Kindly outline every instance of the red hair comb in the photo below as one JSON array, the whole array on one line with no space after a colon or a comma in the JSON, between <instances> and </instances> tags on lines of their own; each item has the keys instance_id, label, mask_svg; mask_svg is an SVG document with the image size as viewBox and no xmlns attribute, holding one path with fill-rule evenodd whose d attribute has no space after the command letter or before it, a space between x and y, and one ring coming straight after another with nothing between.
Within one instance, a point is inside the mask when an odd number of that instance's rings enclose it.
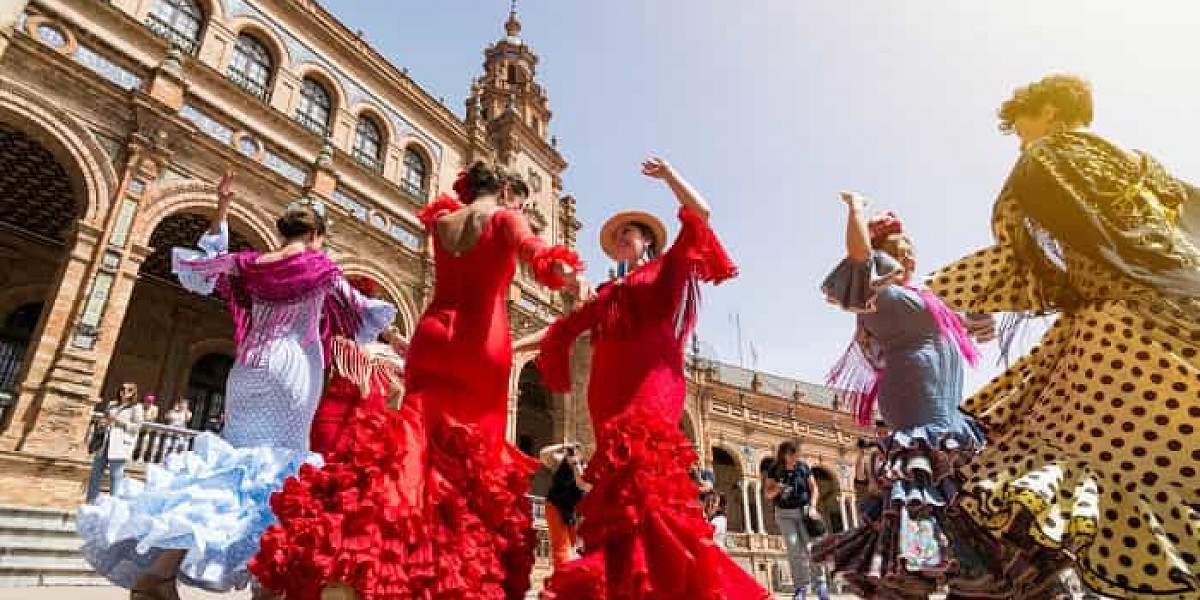
<instances>
[{"instance_id":1,"label":"red hair comb","mask_svg":"<svg viewBox=\"0 0 1200 600\"><path fill-rule=\"evenodd\" d=\"M890 211L876 216L869 220L868 225L870 236L873 239L889 235L904 233L903 221L893 212Z\"/></svg>"},{"instance_id":2,"label":"red hair comb","mask_svg":"<svg viewBox=\"0 0 1200 600\"><path fill-rule=\"evenodd\" d=\"M456 193L460 202L464 204L470 204L474 198L474 191L472 190L468 181L468 173L462 170L457 177L452 187Z\"/></svg>"}]
</instances>

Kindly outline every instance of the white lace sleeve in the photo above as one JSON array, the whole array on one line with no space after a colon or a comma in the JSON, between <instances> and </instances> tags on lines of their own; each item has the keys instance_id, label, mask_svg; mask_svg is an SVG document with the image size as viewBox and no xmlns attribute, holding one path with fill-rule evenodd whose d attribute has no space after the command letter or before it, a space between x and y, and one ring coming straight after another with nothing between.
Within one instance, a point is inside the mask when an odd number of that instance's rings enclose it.
<instances>
[{"instance_id":1,"label":"white lace sleeve","mask_svg":"<svg viewBox=\"0 0 1200 600\"><path fill-rule=\"evenodd\" d=\"M360 307L361 323L359 329L355 334L355 341L362 344L376 341L385 328L393 323L397 313L396 307L386 301L369 298L360 293L344 278L339 277L335 286L334 293L350 300L349 305Z\"/></svg>"},{"instance_id":2,"label":"white lace sleeve","mask_svg":"<svg viewBox=\"0 0 1200 600\"><path fill-rule=\"evenodd\" d=\"M199 251L187 248L172 248L172 271L177 277L184 288L194 293L209 295L213 293L218 277L221 273L215 272L210 268L203 269L188 263L202 259L218 257L227 253L229 246L229 236L227 223L222 222L218 234L207 233L202 236L198 243Z\"/></svg>"}]
</instances>

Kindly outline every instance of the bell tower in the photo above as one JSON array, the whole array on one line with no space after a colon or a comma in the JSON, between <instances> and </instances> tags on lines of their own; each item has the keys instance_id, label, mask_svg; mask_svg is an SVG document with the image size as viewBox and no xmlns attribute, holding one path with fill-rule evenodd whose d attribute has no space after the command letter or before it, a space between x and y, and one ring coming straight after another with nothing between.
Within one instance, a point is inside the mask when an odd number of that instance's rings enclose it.
<instances>
[{"instance_id":1,"label":"bell tower","mask_svg":"<svg viewBox=\"0 0 1200 600\"><path fill-rule=\"evenodd\" d=\"M552 115L546 93L536 80L539 58L520 36L522 27L517 15L515 0L504 25L505 36L484 50L483 74L474 81L467 102L467 128L480 127L497 152L499 163L510 164L515 153L521 150L523 142L542 146L536 150L553 152L553 140L549 138L548 129Z\"/></svg>"}]
</instances>

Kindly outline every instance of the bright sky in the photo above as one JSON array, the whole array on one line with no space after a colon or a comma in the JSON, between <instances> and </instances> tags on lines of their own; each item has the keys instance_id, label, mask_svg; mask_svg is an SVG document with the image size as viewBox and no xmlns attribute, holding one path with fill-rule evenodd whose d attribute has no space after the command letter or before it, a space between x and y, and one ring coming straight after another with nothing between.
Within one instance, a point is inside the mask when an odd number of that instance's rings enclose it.
<instances>
[{"instance_id":1,"label":"bright sky","mask_svg":"<svg viewBox=\"0 0 1200 600\"><path fill-rule=\"evenodd\" d=\"M713 223L742 269L742 277L707 292L699 334L707 353L736 364L740 357L731 315L740 314L746 366L819 382L852 334L852 318L826 306L817 287L842 254L845 211L837 190L851 188L873 197L873 210L897 210L914 236L923 270L932 270L990 242L989 217L992 202L1017 153L1015 139L998 134L994 113L1013 88L1052 72L1072 72L1091 79L1096 92L1096 130L1128 147L1149 150L1186 179L1200 183L1200 71L1196 66L1200 4L1194 1L1032 0L798 1L717 2L712 0L520 0L523 37L541 57L539 75L555 114L550 127L570 165L565 177L566 192L576 195L584 225L579 244L598 281L609 267L596 248L595 235L604 218L621 207L648 208L673 223L674 203L668 192L638 174L638 162L649 152L661 153L703 192L714 207ZM328 8L459 113L471 79L481 72L482 48L501 36L509 4L502 0L446 0L398 3L393 0L324 0ZM977 386L997 371L991 362L967 381ZM750 342L757 350L757 365L751 364Z\"/></svg>"}]
</instances>

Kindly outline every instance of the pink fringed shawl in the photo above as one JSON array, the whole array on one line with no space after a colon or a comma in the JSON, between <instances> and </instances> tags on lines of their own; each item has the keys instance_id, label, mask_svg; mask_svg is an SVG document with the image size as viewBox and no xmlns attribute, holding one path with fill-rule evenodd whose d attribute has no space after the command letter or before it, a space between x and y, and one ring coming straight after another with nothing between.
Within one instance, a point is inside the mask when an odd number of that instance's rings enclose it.
<instances>
[{"instance_id":1,"label":"pink fringed shawl","mask_svg":"<svg viewBox=\"0 0 1200 600\"><path fill-rule=\"evenodd\" d=\"M879 385L885 366L870 346L869 334L860 327L855 339L827 376L827 382L831 387L845 392L859 424L865 426L871 425L879 390ZM905 286L919 296L927 311L931 314L942 336L955 342L959 352L971 367L978 365L979 351L956 313L928 289Z\"/></svg>"},{"instance_id":2,"label":"pink fringed shawl","mask_svg":"<svg viewBox=\"0 0 1200 600\"><path fill-rule=\"evenodd\" d=\"M201 275L218 277L217 292L227 301L234 322L238 361L249 366L261 366L265 357L264 351L271 341L291 330L298 319L308 318L308 328L303 339L305 345L321 338L326 350L333 335L353 336L360 326L364 308L353 294L332 293L341 272L333 261L320 252L307 251L276 261L261 263L257 252L243 252L183 261L187 268ZM304 314L316 295L324 298L321 314ZM259 323L255 321L254 306L258 306Z\"/></svg>"}]
</instances>

